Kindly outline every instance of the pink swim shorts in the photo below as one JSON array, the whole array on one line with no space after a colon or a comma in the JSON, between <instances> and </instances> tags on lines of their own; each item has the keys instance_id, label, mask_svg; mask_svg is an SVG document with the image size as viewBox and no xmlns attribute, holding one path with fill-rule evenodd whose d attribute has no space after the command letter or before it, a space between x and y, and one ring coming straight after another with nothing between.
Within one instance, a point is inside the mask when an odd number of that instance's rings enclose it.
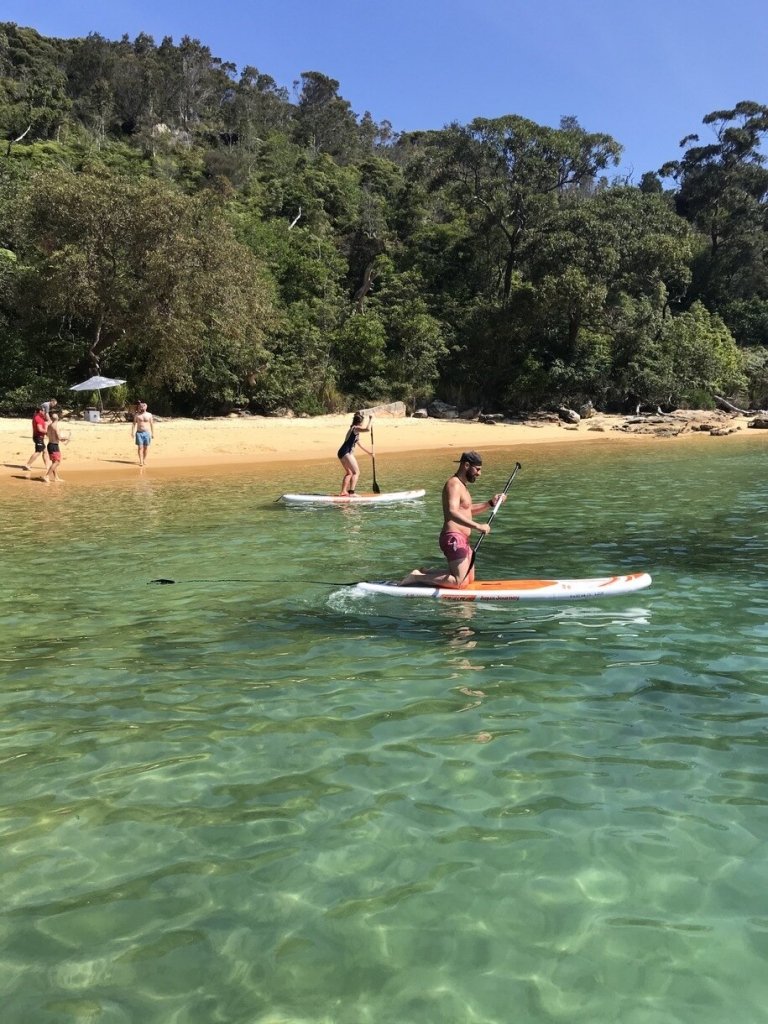
<instances>
[{"instance_id":1,"label":"pink swim shorts","mask_svg":"<svg viewBox=\"0 0 768 1024\"><path fill-rule=\"evenodd\" d=\"M459 562L471 554L468 538L459 532L444 531L439 534L439 545L442 552L449 562Z\"/></svg>"}]
</instances>

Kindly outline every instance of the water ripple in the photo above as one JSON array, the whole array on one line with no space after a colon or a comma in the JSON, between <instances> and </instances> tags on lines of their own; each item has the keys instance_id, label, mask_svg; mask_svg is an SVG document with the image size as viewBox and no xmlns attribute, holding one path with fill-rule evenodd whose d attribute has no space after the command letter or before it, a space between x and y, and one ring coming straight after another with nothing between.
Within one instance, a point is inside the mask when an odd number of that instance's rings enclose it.
<instances>
[{"instance_id":1,"label":"water ripple","mask_svg":"<svg viewBox=\"0 0 768 1024\"><path fill-rule=\"evenodd\" d=\"M768 834L768 777L764 755L768 709L768 559L764 446L752 442L714 449L698 442L670 449L644 445L570 453L489 451L489 478L512 457L525 468L479 559L481 574L581 576L649 568L655 585L641 595L603 604L449 607L353 598L346 584L434 558L441 467L417 454L400 458L391 485L429 484L426 503L323 517L265 504L264 494L293 489L290 466L242 481L123 484L60 494L56 507L67 523L67 545L44 531L50 508L24 508L5 493L1 534L14 558L4 571L0 754L5 784L0 810L0 980L9 1024L79 1021L199 1024L506 1024L511 1015L532 1024L763 1022L768 931L764 855ZM306 487L323 490L325 467L306 467ZM172 587L147 587L159 575L180 581Z\"/></svg>"}]
</instances>

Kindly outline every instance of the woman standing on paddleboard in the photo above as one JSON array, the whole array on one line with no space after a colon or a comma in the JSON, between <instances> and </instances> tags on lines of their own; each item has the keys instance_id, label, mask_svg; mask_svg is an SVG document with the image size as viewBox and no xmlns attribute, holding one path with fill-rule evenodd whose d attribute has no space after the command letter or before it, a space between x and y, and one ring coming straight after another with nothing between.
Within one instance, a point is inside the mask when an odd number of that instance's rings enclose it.
<instances>
[{"instance_id":1,"label":"woman standing on paddleboard","mask_svg":"<svg viewBox=\"0 0 768 1024\"><path fill-rule=\"evenodd\" d=\"M340 495L354 495L356 486L360 471L358 463L353 451L355 446L359 444L360 448L368 454L372 455L371 451L364 447L359 441L359 434L363 432L369 432L373 415L369 415L367 427L362 426L364 418L362 412L355 412L352 422L342 445L338 450L337 455L344 469L344 475Z\"/></svg>"}]
</instances>

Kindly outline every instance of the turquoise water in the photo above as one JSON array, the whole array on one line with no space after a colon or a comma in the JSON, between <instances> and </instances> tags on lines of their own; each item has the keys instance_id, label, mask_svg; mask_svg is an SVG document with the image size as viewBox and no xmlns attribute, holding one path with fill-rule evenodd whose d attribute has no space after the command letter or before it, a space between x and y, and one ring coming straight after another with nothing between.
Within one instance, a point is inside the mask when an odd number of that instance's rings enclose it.
<instances>
[{"instance_id":1,"label":"turquoise water","mask_svg":"<svg viewBox=\"0 0 768 1024\"><path fill-rule=\"evenodd\" d=\"M420 1024L764 1022L768 944L768 570L766 441L707 438L684 444L593 445L487 452L482 494L503 485L516 457L524 467L477 558L479 576L585 576L649 569L654 588L605 603L457 606L353 597L343 582L386 576L438 558L439 486L450 470L449 457L410 455L376 461L382 487L428 486L428 500L404 506L348 509L286 508L271 501L281 491L336 486L336 468L288 465L208 481L143 479L100 487L12 485L0 493L4 603L0 622L2 803L0 807L0 973L4 1024ZM177 579L173 586L147 585L157 576Z\"/></svg>"}]
</instances>

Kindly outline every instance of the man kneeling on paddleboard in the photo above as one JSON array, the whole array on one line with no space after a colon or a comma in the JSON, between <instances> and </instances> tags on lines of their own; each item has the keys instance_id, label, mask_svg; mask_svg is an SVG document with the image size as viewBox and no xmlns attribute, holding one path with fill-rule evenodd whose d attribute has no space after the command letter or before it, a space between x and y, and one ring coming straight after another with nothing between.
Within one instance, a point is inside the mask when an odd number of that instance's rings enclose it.
<instances>
[{"instance_id":1,"label":"man kneeling on paddleboard","mask_svg":"<svg viewBox=\"0 0 768 1024\"><path fill-rule=\"evenodd\" d=\"M474 567L469 539L473 529L484 535L492 530L489 524L476 522L473 517L482 511L491 509L500 502L506 500L506 493L494 494L490 500L477 503L472 502L468 487L476 482L482 471L482 457L475 451L462 452L457 472L446 481L442 493L444 522L439 538L439 545L448 562L448 569L414 570L400 582L401 586L422 585L448 587L462 587L474 581Z\"/></svg>"}]
</instances>

